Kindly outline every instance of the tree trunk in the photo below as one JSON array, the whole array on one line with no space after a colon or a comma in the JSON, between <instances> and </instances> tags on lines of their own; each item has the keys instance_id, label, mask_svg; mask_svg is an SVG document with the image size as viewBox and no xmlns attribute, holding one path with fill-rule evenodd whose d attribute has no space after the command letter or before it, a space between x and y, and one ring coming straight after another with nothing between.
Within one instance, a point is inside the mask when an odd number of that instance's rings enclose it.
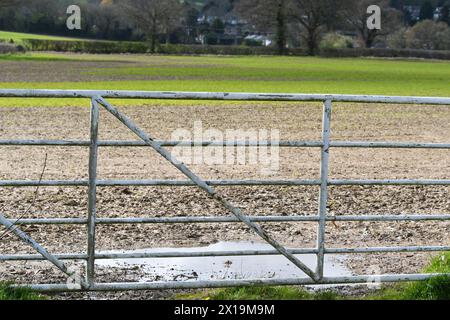
<instances>
[{"instance_id":1,"label":"tree trunk","mask_svg":"<svg viewBox=\"0 0 450 320\"><path fill-rule=\"evenodd\" d=\"M152 33L150 39L150 51L151 53L155 53L156 51L156 34Z\"/></svg>"},{"instance_id":2,"label":"tree trunk","mask_svg":"<svg viewBox=\"0 0 450 320\"><path fill-rule=\"evenodd\" d=\"M165 37L165 43L166 45L170 44L170 37L169 32L170 31L166 30Z\"/></svg>"},{"instance_id":3,"label":"tree trunk","mask_svg":"<svg viewBox=\"0 0 450 320\"><path fill-rule=\"evenodd\" d=\"M278 50L279 55L284 55L285 53L286 46L287 42L286 37L286 16L284 10L284 1L280 1L278 8L277 15L277 29L276 42Z\"/></svg>"},{"instance_id":4,"label":"tree trunk","mask_svg":"<svg viewBox=\"0 0 450 320\"><path fill-rule=\"evenodd\" d=\"M366 48L370 48L373 46L375 39L377 35L376 31L374 30L368 30L367 34L363 34L363 36L364 44Z\"/></svg>"},{"instance_id":5,"label":"tree trunk","mask_svg":"<svg viewBox=\"0 0 450 320\"><path fill-rule=\"evenodd\" d=\"M153 21L153 23L151 29L150 41L151 41L150 45L150 49L151 53L155 53L156 51L157 32L156 29L156 21Z\"/></svg>"},{"instance_id":6,"label":"tree trunk","mask_svg":"<svg viewBox=\"0 0 450 320\"><path fill-rule=\"evenodd\" d=\"M309 56L314 56L316 53L317 44L316 41L316 30L314 29L308 29L306 30L308 34L307 37L307 52Z\"/></svg>"}]
</instances>

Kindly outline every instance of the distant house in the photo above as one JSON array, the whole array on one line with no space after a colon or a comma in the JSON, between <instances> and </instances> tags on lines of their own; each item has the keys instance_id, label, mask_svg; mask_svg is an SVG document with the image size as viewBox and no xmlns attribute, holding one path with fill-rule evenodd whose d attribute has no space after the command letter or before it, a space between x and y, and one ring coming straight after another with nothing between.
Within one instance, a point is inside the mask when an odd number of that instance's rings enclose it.
<instances>
[{"instance_id":1,"label":"distant house","mask_svg":"<svg viewBox=\"0 0 450 320\"><path fill-rule=\"evenodd\" d=\"M216 15L217 12L212 11L210 12L205 12L196 20L200 24L207 24L211 25L218 19L223 22L223 33L208 27L204 29L209 31L207 31L197 37L197 42L203 44L207 44L211 42L211 38L211 34L215 33L214 37L217 41L217 44L230 45L237 45L242 43L247 35L254 33L254 29L247 21L240 18L231 12L226 13L222 15ZM261 45L265 45L268 41L264 40ZM212 42L216 42L213 39Z\"/></svg>"},{"instance_id":2,"label":"distant house","mask_svg":"<svg viewBox=\"0 0 450 320\"><path fill-rule=\"evenodd\" d=\"M403 11L409 15L411 22L417 22L421 19L420 18L421 7L416 5L406 5L403 7Z\"/></svg>"},{"instance_id":3,"label":"distant house","mask_svg":"<svg viewBox=\"0 0 450 320\"><path fill-rule=\"evenodd\" d=\"M442 19L444 10L443 9L445 8L441 7L437 7L434 12L434 20L437 21Z\"/></svg>"},{"instance_id":4,"label":"distant house","mask_svg":"<svg viewBox=\"0 0 450 320\"><path fill-rule=\"evenodd\" d=\"M273 42L273 40L269 37L266 35L249 35L244 38L244 41L249 44L265 46L271 46Z\"/></svg>"},{"instance_id":5,"label":"distant house","mask_svg":"<svg viewBox=\"0 0 450 320\"><path fill-rule=\"evenodd\" d=\"M199 24L204 23L211 23L216 19L221 17L213 16L203 15L199 17L198 17L197 21Z\"/></svg>"},{"instance_id":6,"label":"distant house","mask_svg":"<svg viewBox=\"0 0 450 320\"><path fill-rule=\"evenodd\" d=\"M403 11L409 15L411 23L412 22L417 22L421 19L420 18L421 7L416 5L406 5L403 7ZM434 9L433 18L436 22L442 18L443 11L443 7L441 6Z\"/></svg>"}]
</instances>

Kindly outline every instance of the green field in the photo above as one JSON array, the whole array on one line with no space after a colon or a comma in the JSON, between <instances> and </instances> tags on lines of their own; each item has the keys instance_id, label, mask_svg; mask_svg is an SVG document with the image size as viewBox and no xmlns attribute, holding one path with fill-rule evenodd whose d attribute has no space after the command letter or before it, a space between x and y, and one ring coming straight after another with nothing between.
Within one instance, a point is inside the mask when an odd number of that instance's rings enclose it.
<instances>
[{"instance_id":1,"label":"green field","mask_svg":"<svg viewBox=\"0 0 450 320\"><path fill-rule=\"evenodd\" d=\"M450 96L450 63L445 61L403 60L362 58L358 59L331 59L311 57L217 56L163 56L141 55L107 55L32 53L23 55L12 55L0 56L0 88L92 89L125 90L245 92L366 94L429 96ZM72 99L58 100L53 102L38 100L0 99L0 105L78 105L79 101Z\"/></svg>"},{"instance_id":2,"label":"green field","mask_svg":"<svg viewBox=\"0 0 450 320\"><path fill-rule=\"evenodd\" d=\"M25 39L51 40L58 41L69 41L86 40L84 39L75 38L67 37L56 36L46 35L36 34L24 33L14 32L4 31L0 31L0 40L4 40L8 41L12 40L16 43L20 42Z\"/></svg>"}]
</instances>

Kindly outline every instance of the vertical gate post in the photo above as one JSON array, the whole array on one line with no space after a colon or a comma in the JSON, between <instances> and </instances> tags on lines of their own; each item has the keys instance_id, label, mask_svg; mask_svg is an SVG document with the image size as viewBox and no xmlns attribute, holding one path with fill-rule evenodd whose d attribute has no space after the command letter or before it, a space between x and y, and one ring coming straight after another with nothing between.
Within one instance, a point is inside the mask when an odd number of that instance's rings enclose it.
<instances>
[{"instance_id":1,"label":"vertical gate post","mask_svg":"<svg viewBox=\"0 0 450 320\"><path fill-rule=\"evenodd\" d=\"M96 199L97 177L98 140L99 106L94 96L91 100L90 127L90 140L89 163L88 211L87 236L88 234L87 245L87 255L86 280L89 286L93 286L95 275L95 240L96 218Z\"/></svg>"},{"instance_id":2,"label":"vertical gate post","mask_svg":"<svg viewBox=\"0 0 450 320\"><path fill-rule=\"evenodd\" d=\"M323 279L324 263L325 239L326 220L327 214L328 192L329 159L330 140L331 130L331 121L332 103L331 99L327 99L324 103L323 110L322 137L322 141L323 145L321 149L321 167L320 169L321 181L319 197L319 222L317 232L317 262L316 275L319 279Z\"/></svg>"}]
</instances>

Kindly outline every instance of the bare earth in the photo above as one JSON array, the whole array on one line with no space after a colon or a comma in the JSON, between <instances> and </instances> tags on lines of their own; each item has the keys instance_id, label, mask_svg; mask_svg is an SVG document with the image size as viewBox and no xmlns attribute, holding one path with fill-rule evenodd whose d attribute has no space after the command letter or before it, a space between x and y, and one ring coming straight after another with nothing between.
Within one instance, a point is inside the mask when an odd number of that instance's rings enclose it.
<instances>
[{"instance_id":1,"label":"bare earth","mask_svg":"<svg viewBox=\"0 0 450 320\"><path fill-rule=\"evenodd\" d=\"M236 104L185 106L152 105L149 101L149 105L120 108L150 134L159 139L170 139L173 131L181 128L192 130L195 121L201 120L204 129L278 129L282 140L319 140L321 133L321 105L313 103ZM333 111L332 140L450 142L450 112L446 106L407 106L336 104ZM450 155L448 150L348 149L333 149L331 153L331 179L450 179ZM195 187L105 187L98 190L98 217L115 217L223 216L229 214ZM449 187L373 187L330 187L329 211L331 215L384 214L450 214ZM220 241L259 240L257 236L241 224L197 224L193 225L130 225L98 226L97 250L128 249L175 246L184 247L206 245ZM336 225L328 223L326 234L327 247L356 247L410 245L450 245L450 222L341 222ZM0 139L89 139L89 109L80 107L52 108L11 108L0 109ZM46 153L48 158L44 179L87 179L88 148L78 147L0 147L0 179L38 179ZM222 187L216 188L248 215L312 215L317 213L318 187ZM280 169L276 174L266 175L255 165L191 165L192 170L205 179L319 179L320 149L285 148L280 151ZM101 148L98 179L185 179L178 171L148 148ZM85 187L74 188L40 187L38 198L26 218L59 217L81 218L87 215L87 191ZM402 254L355 254L349 256L348 265L355 274L420 272L434 253ZM34 226L25 228L29 234L53 253L84 252L86 245L86 231L84 226ZM22 283L58 282L63 279L59 273L46 263L0 262L1 276ZM315 247L317 223L264 223L264 227L277 239L288 247ZM19 217L33 200L34 188L0 188L0 210L11 219ZM132 133L102 109L100 131L100 139L135 139ZM99 270L99 281L134 281L138 272L131 270ZM0 254L35 253L10 235L0 241ZM161 298L164 292L134 293L132 297ZM123 294L101 296L120 299Z\"/></svg>"}]
</instances>

